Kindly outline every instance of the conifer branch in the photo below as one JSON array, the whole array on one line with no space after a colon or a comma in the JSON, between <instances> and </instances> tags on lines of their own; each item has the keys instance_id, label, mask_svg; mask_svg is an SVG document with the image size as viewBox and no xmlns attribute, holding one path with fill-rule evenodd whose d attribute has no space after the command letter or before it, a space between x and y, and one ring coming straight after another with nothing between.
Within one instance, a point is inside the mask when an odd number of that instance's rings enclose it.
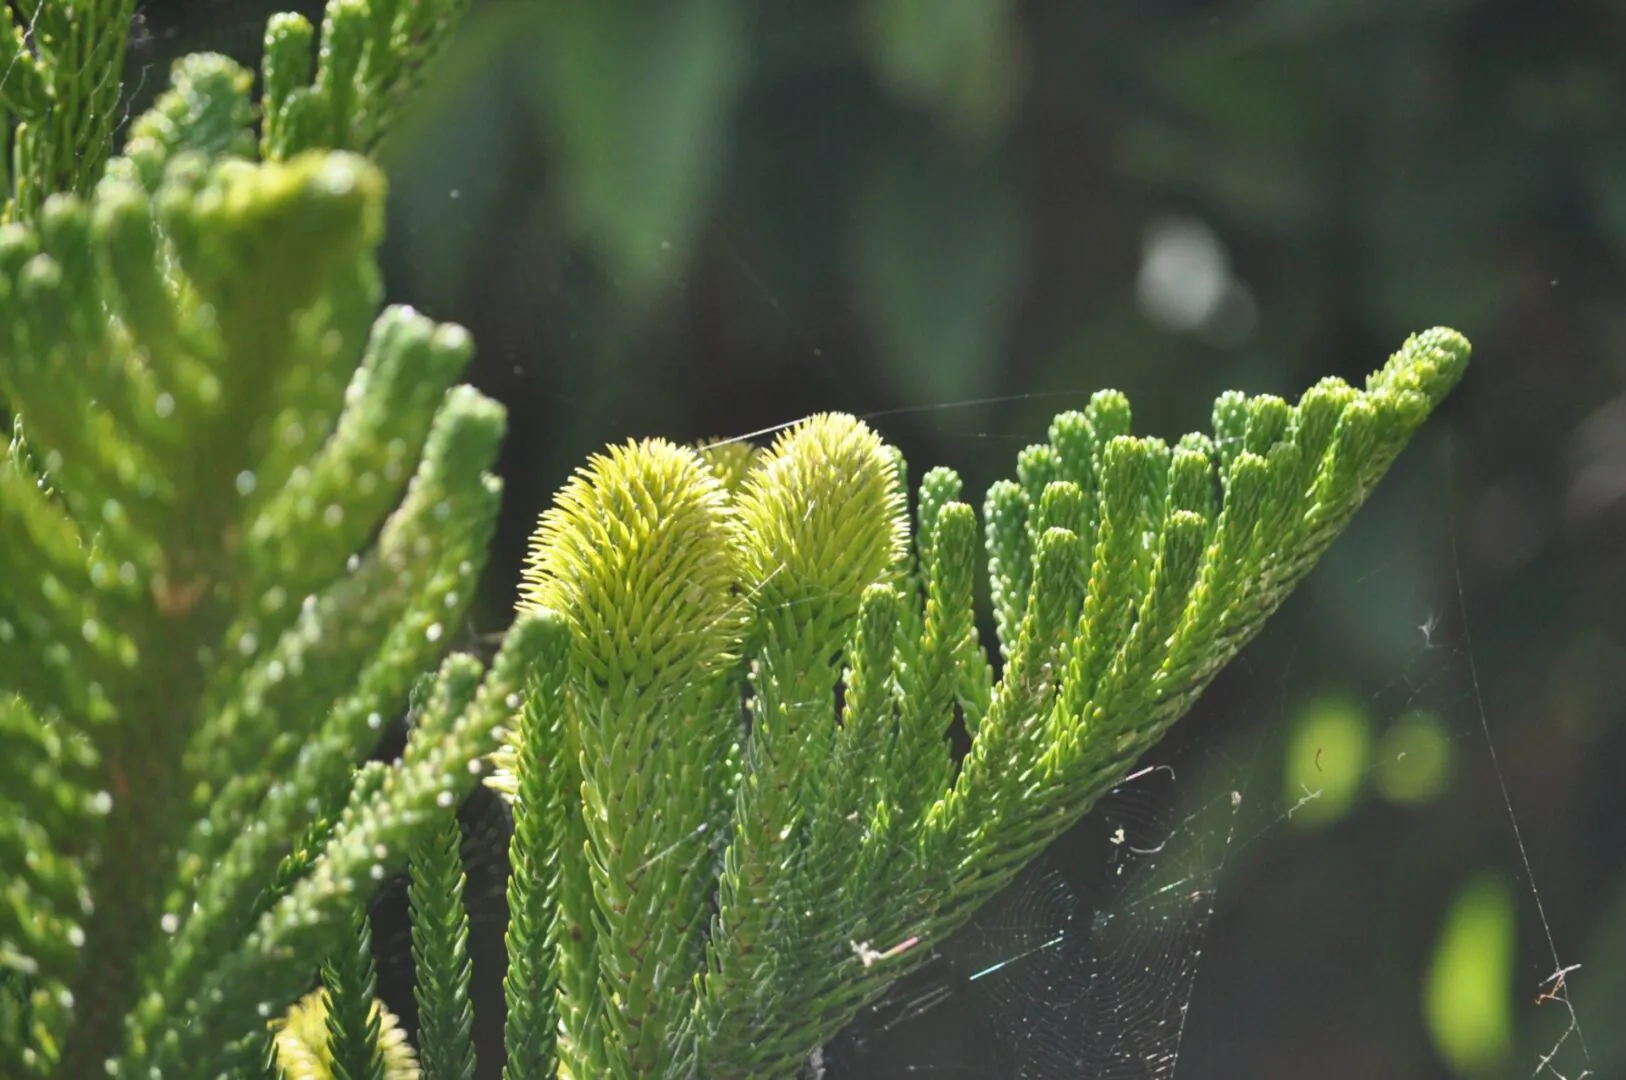
<instances>
[{"instance_id":1,"label":"conifer branch","mask_svg":"<svg viewBox=\"0 0 1626 1080\"><path fill-rule=\"evenodd\" d=\"M1003 665L997 679L975 636L972 603L977 525L952 472L932 470L923 482L912 551L905 547L901 460L855 419L817 416L790 430L765 454L691 456L661 441L616 449L577 474L537 530L523 609L548 608L562 616L573 640L563 696L533 687L528 715L562 715L563 760L528 757L512 740L492 785L550 818L564 947L557 950L561 1069L570 1075L792 1076L809 1053L962 923L1120 779L1259 628L1331 542L1418 425L1463 373L1469 346L1453 331L1416 335L1361 391L1327 379L1298 401L1227 394L1215 404L1215 436L1189 435L1174 445L1132 433L1128 400L1109 391L1054 421L1049 440L1018 455L1016 480L996 483L985 500L986 549ZM659 1011L643 962L656 955L666 971L689 969L696 992L687 1024ZM717 909L708 933L663 891L643 892L652 879L688 898L715 887ZM579 802L527 770L567 771L578 756L583 770ZM957 714L972 736L970 753L955 764L946 737ZM728 838L719 869L697 840L701 830ZM694 765L691 746L707 747L720 765ZM749 721L742 726L726 704L744 697ZM681 851L677 877L656 870Z\"/></svg>"},{"instance_id":2,"label":"conifer branch","mask_svg":"<svg viewBox=\"0 0 1626 1080\"><path fill-rule=\"evenodd\" d=\"M29 0L13 14L12 5L0 5L0 128L11 127L4 157L13 166L2 218L7 221L32 221L50 195L63 192L88 197L109 154L121 90L122 69L136 0L85 0L75 3Z\"/></svg>"},{"instance_id":3,"label":"conifer branch","mask_svg":"<svg viewBox=\"0 0 1626 1080\"><path fill-rule=\"evenodd\" d=\"M346 1080L355 1075L343 1061L348 1048L334 1045L350 1037L335 1030L350 1027L376 1033L361 1050L366 1074L385 1080L420 1080L423 1073L397 1018L375 998L365 1002L349 985L370 982L369 974L361 969L359 955L348 962L358 970L341 974L335 967L324 968L324 979L345 983L342 992L325 985L309 993L291 1008L286 1016L274 1022L271 1057L247 1061L237 1072L225 1071L224 1075L264 1077L268 1080ZM354 994L355 1005L340 1005L339 994ZM334 1013L339 1010L355 1013L340 1020Z\"/></svg>"},{"instance_id":4,"label":"conifer branch","mask_svg":"<svg viewBox=\"0 0 1626 1080\"><path fill-rule=\"evenodd\" d=\"M459 691L399 764L352 771L462 617L489 539L500 487L486 472L503 431L501 408L466 389L448 389L471 352L466 334L399 309L374 322L383 185L376 171L355 156L318 153L256 166L248 73L217 56L180 61L173 88L133 127L126 155L111 162L91 199L42 195L33 223L0 228L0 392L20 413L0 467L0 719L19 774L5 785L0 861L10 886L0 907L0 968L29 972L27 993L5 992L6 1046L21 1075L209 1074L236 1066L265 1071L265 1020L292 1003L319 962L355 947L352 922L379 866L396 866L469 787L525 674L523 629L486 680L468 657L449 662ZM376 63L366 93L399 85ZM40 28L67 6L43 0ZM262 965L292 976L255 981ZM55 38L30 39L40 58Z\"/></svg>"},{"instance_id":5,"label":"conifer branch","mask_svg":"<svg viewBox=\"0 0 1626 1080\"><path fill-rule=\"evenodd\" d=\"M465 881L460 855L461 832L455 818L446 818L437 832L419 847L411 863L412 877L408 892L418 1015L420 1063L432 1080L473 1080L475 1061L472 1040L472 1012L469 999L470 965L467 949L468 917L463 903Z\"/></svg>"},{"instance_id":6,"label":"conifer branch","mask_svg":"<svg viewBox=\"0 0 1626 1080\"><path fill-rule=\"evenodd\" d=\"M325 999L326 1052L333 1080L384 1080L384 1062L379 1040L381 1028L375 1005L376 976L372 956L372 938L365 912L353 920L354 938L345 940L342 947L323 965L322 977Z\"/></svg>"},{"instance_id":7,"label":"conifer branch","mask_svg":"<svg viewBox=\"0 0 1626 1080\"><path fill-rule=\"evenodd\" d=\"M573 1055L586 1052L579 1045L589 1028L582 1014L559 1015L558 987L571 985L577 1003L592 979L591 952L582 952L582 925L568 922L584 906L590 887L582 867L572 879L566 879L557 852L566 848L579 849L586 833L578 818L572 822L567 811L578 803L579 776L567 748L563 703L569 658L569 631L555 615L545 619L547 634L512 735L493 757L500 770L491 783L499 787L514 782L514 828L509 847L510 876L507 887L508 925L505 936L508 965L505 977L505 1080L521 1080L553 1071L560 1040L577 1039Z\"/></svg>"},{"instance_id":8,"label":"conifer branch","mask_svg":"<svg viewBox=\"0 0 1626 1080\"><path fill-rule=\"evenodd\" d=\"M1091 807L1176 720L1308 572L1466 365L1468 343L1447 329L1415 336L1361 390L1327 379L1298 399L1222 394L1210 434L1165 441L1133 434L1128 400L1109 390L1062 417L983 498L981 525L951 470L924 474L910 538L905 461L857 419L814 416L763 450L631 442L594 458L568 483L536 532L519 614L492 666L452 655L414 701L402 756L358 767L463 616L495 521L502 408L455 382L472 350L466 334L399 307L378 314L383 178L352 150L371 151L466 7L465 0L331 0L320 30L294 15L269 23L258 111L249 73L221 56L191 56L104 171L132 0L32 0L0 9L0 124L14 140L0 248L0 395L16 413L0 469L0 981L0 1071L9 1077L416 1077L417 1061L373 987L365 902L378 881L413 861L411 900L426 1061L438 1079L473 1070L455 807L482 775L514 805L505 1075L784 1077ZM978 641L973 599L986 560L998 653ZM972 740L961 761L948 748L956 723ZM327 987L300 998L324 963Z\"/></svg>"},{"instance_id":9,"label":"conifer branch","mask_svg":"<svg viewBox=\"0 0 1626 1080\"><path fill-rule=\"evenodd\" d=\"M261 153L266 160L283 160L311 148L348 149L371 154L406 97L420 84L425 70L449 41L451 32L468 8L468 0L329 0L319 36L303 15L277 14L268 22L262 68L265 87Z\"/></svg>"}]
</instances>

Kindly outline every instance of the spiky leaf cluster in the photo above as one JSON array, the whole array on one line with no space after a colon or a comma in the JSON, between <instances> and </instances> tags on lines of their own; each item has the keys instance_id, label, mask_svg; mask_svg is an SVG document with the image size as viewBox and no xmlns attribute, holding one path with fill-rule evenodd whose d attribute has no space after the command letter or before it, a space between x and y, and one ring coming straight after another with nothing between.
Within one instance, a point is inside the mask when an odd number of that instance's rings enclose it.
<instances>
[{"instance_id":1,"label":"spiky leaf cluster","mask_svg":"<svg viewBox=\"0 0 1626 1080\"><path fill-rule=\"evenodd\" d=\"M31 221L53 192L88 195L100 176L118 119L122 69L136 0L28 0L15 4L0 4L0 140L6 152L0 155L5 201L0 221Z\"/></svg>"},{"instance_id":2,"label":"spiky leaf cluster","mask_svg":"<svg viewBox=\"0 0 1626 1080\"><path fill-rule=\"evenodd\" d=\"M335 995L325 985L301 998L274 1026L275 1065L286 1080L338 1080L349 1076L335 1060L331 1035L334 1019L331 1009ZM364 1014L365 1025L375 1030L370 1045L378 1050L378 1074L384 1080L418 1080L423 1075L397 1018L380 1002L371 999Z\"/></svg>"},{"instance_id":3,"label":"spiky leaf cluster","mask_svg":"<svg viewBox=\"0 0 1626 1080\"><path fill-rule=\"evenodd\" d=\"M765 452L687 451L658 440L611 450L571 481L536 533L525 609L556 610L572 642L534 687L490 783L514 800L526 835L516 842L514 894L559 899L510 934L510 948L557 1010L560 1076L791 1077L809 1053L918 962L1120 779L1254 634L1338 534L1418 426L1463 373L1469 345L1451 330L1432 330L1413 338L1361 389L1325 379L1296 402L1227 393L1214 406L1214 432L1170 443L1132 433L1128 400L1111 391L1054 420L1048 440L1019 454L1015 478L992 486L978 522L953 472L934 468L921 482L913 544L907 544L900 458L852 417L812 417ZM985 560L998 630L999 673L978 640L972 599ZM947 737L957 721L971 737L970 752L956 760Z\"/></svg>"},{"instance_id":4,"label":"spiky leaf cluster","mask_svg":"<svg viewBox=\"0 0 1626 1080\"><path fill-rule=\"evenodd\" d=\"M421 1056L431 1080L473 1080L472 1012L469 1000L470 965L467 948L468 916L463 903L465 879L459 853L462 833L455 819L448 818L414 855L409 893Z\"/></svg>"},{"instance_id":5,"label":"spiky leaf cluster","mask_svg":"<svg viewBox=\"0 0 1626 1080\"><path fill-rule=\"evenodd\" d=\"M195 1076L263 1069L270 1019L296 1001L320 965L356 954L356 921L372 889L451 814L515 705L544 635L537 620L519 620L489 672L462 655L444 663L400 759L356 771L420 673L434 665L470 601L501 491L487 471L504 429L502 408L454 381L471 353L467 334L400 307L377 313L383 179L353 154L313 152L278 163L253 163L247 74L217 56L181 63L174 88L134 130L130 155L112 161L90 200L57 194L43 202L35 224L0 227L0 393L21 418L0 466L0 728L8 747L0 771L0 1076ZM377 1050L369 996L345 991L332 1012Z\"/></svg>"},{"instance_id":6,"label":"spiky leaf cluster","mask_svg":"<svg viewBox=\"0 0 1626 1080\"><path fill-rule=\"evenodd\" d=\"M272 16L266 30L262 68L264 86L261 150L266 160L279 160L313 148L347 149L365 153L374 150L403 101L417 87L427 66L446 46L452 30L469 6L469 0L328 0L319 35L305 17L291 12Z\"/></svg>"}]
</instances>

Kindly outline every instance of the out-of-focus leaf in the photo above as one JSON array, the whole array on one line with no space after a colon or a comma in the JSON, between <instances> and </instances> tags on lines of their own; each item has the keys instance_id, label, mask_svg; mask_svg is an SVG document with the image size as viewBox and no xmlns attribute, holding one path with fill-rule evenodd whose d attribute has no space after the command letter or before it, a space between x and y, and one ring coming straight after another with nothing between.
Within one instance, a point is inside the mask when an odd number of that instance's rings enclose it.
<instances>
[{"instance_id":1,"label":"out-of-focus leaf","mask_svg":"<svg viewBox=\"0 0 1626 1080\"><path fill-rule=\"evenodd\" d=\"M881 78L899 96L935 107L952 127L972 135L988 135L1002 128L1017 100L1022 81L1021 50L1014 0L870 0L865 9L868 46Z\"/></svg>"},{"instance_id":2,"label":"out-of-focus leaf","mask_svg":"<svg viewBox=\"0 0 1626 1080\"><path fill-rule=\"evenodd\" d=\"M1510 980L1514 949L1514 906L1506 884L1499 878L1485 877L1472 882L1460 893L1446 919L1425 984L1423 1006L1429 1032L1437 1050L1459 1075L1483 1075L1505 1060L1510 1048L1512 1030Z\"/></svg>"},{"instance_id":3,"label":"out-of-focus leaf","mask_svg":"<svg viewBox=\"0 0 1626 1080\"><path fill-rule=\"evenodd\" d=\"M1290 819L1299 825L1322 825L1341 819L1349 810L1359 793L1366 771L1369 740L1369 718L1357 704L1336 698L1313 702L1299 714L1289 739L1283 797L1284 804L1295 808Z\"/></svg>"},{"instance_id":4,"label":"out-of-focus leaf","mask_svg":"<svg viewBox=\"0 0 1626 1080\"><path fill-rule=\"evenodd\" d=\"M915 399L946 401L978 396L1000 372L997 357L1020 282L1026 224L1008 178L994 158L965 159L937 141L891 142L872 157L867 178L855 202L850 251L858 303L879 344L878 352L895 385Z\"/></svg>"},{"instance_id":5,"label":"out-of-focus leaf","mask_svg":"<svg viewBox=\"0 0 1626 1080\"><path fill-rule=\"evenodd\" d=\"M1586 959L1584 983L1588 1000L1608 1004L1626 1000L1626 878L1618 875L1613 887L1614 894L1597 923L1597 931L1582 951ZM1593 1065L1599 1076L1620 1075L1626 1068L1626 1026L1606 1023L1587 1033Z\"/></svg>"},{"instance_id":6,"label":"out-of-focus leaf","mask_svg":"<svg viewBox=\"0 0 1626 1080\"><path fill-rule=\"evenodd\" d=\"M746 67L745 21L738 0L681 0L652 6L628 0L603 0L590 4L551 2L530 5L528 16L516 21L533 28L536 53L526 68L557 170L568 231L586 240L634 295L659 282L663 268L678 265L694 234L714 175L725 155L724 135Z\"/></svg>"},{"instance_id":7,"label":"out-of-focus leaf","mask_svg":"<svg viewBox=\"0 0 1626 1080\"><path fill-rule=\"evenodd\" d=\"M1396 803L1415 804L1430 801L1442 793L1450 777L1454 757L1450 736L1439 717L1427 709L1415 709L1400 717L1383 736L1379 756L1381 764L1375 778L1375 785L1384 798Z\"/></svg>"}]
</instances>

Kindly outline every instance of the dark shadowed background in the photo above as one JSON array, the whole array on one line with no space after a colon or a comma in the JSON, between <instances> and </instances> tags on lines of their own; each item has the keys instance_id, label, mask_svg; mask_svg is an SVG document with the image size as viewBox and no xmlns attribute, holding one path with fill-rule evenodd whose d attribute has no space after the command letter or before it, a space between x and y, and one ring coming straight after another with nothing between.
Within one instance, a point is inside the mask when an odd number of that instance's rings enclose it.
<instances>
[{"instance_id":1,"label":"dark shadowed background","mask_svg":"<svg viewBox=\"0 0 1626 1080\"><path fill-rule=\"evenodd\" d=\"M1132 784L916 981L827 1049L827 1077L1272 1078L1626 1076L1626 287L1626 12L1589 0L1271 0L1264 2L933 0L515 0L480 3L382 155L393 186L385 264L390 298L471 327L479 346L471 380L510 409L504 519L470 642L507 624L529 526L571 468L604 443L657 434L681 440L742 435L825 408L859 413L905 451L915 477L935 463L960 469L975 499L1060 412L1108 385L1130 394L1139 431L1173 437L1206 424L1213 396L1229 387L1293 397L1325 373L1359 380L1412 332L1443 322L1474 341L1471 371L1317 571L1159 751L1164 782ZM181 52L212 48L254 63L266 13L311 2L191 0L150 4L140 13L128 78L139 108ZM500 1031L500 885L476 867L481 1031ZM1117 820L1140 822L1141 884L1121 885ZM381 958L392 1006L411 1016L398 956ZM1158 1064L1120 1068L1095 1055L1110 1044Z\"/></svg>"}]
</instances>

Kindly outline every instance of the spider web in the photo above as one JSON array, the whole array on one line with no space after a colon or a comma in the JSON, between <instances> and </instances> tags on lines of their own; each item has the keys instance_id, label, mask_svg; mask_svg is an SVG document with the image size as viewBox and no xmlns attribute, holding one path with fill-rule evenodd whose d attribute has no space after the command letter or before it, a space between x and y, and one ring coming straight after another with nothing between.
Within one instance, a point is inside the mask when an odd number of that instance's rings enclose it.
<instances>
[{"instance_id":1,"label":"spider web","mask_svg":"<svg viewBox=\"0 0 1626 1080\"><path fill-rule=\"evenodd\" d=\"M1270 1013L1248 1005L1245 994L1204 993L1198 981L1205 940L1223 901L1221 885L1249 871L1234 864L1265 860L1264 842L1325 794L1316 783L1247 800L1244 795L1288 719L1289 701L1316 684L1295 685L1291 668L1305 635L1284 625L1293 617L1283 610L1265 634L1288 634L1287 663L1273 687L1280 700L1249 721L1252 747L1240 765L1218 744L1191 753L1207 759L1194 784L1181 785L1168 767L1142 769L1101 802L1081 826L1083 851L1063 840L1033 863L960 934L937 948L933 963L905 979L810 1060L806 1075L826 1080L899 1076L1004 1077L1050 1080L1235 1076L1223 1066L1206 1068L1213 1044L1232 1041L1238 1027L1268 1031ZM1566 962L1498 746L1502 735L1488 706L1470 631L1472 615L1453 518L1449 567L1432 583L1415 578L1418 568L1350 566L1335 547L1325 568L1300 590L1298 619L1308 622L1304 605L1330 609L1328 591L1384 587L1387 627L1367 628L1413 645L1394 663L1395 674L1362 703L1375 732L1391 731L1416 714L1431 716L1445 728L1455 769L1505 816L1505 834L1512 847L1490 868L1510 879L1540 931L1532 938L1525 909L1514 912L1515 970L1521 981L1510 1023L1513 1073L1548 1080L1588 1080L1598 1076L1569 985L1583 965ZM882 410L862 419L915 417L952 439L956 416L987 416L987 406L1074 396L1069 390L1051 390ZM826 367L825 353L747 259L729 247L747 288L771 310L816 367ZM1361 800L1390 773L1407 768L1408 747L1392 743L1367 757L1355 790ZM1033 437L974 426L956 433L970 445L1009 444L1014 452ZM1207 719L1183 719L1166 743L1179 743ZM1394 1010L1421 1021L1414 989ZM1452 486L1444 468L1427 481L1437 492ZM1441 799L1441 811L1464 799L1460 788ZM1232 664L1246 670L1257 645ZM1420 600L1424 595L1447 601L1443 611ZM1356 1063L1345 1076L1373 1075ZM1359 514L1351 534L1369 527Z\"/></svg>"},{"instance_id":2,"label":"spider web","mask_svg":"<svg viewBox=\"0 0 1626 1080\"><path fill-rule=\"evenodd\" d=\"M1279 831L1320 794L1315 788L1277 798L1259 783L1262 753L1250 752L1241 764L1212 743L1132 778L1097 806L1076 837L1031 865L921 972L906 980L825 1051L826 1079L922 1075L1059 1080L1087 1077L1189 1079L1216 1075L1202 1047L1220 1021L1240 1017L1253 1028L1269 1028L1269 1013L1238 999L1215 1002L1205 984L1247 982L1226 969L1235 954L1216 955L1226 904L1268 835ZM1450 738L1467 769L1492 773L1515 853L1508 861L1536 909L1551 969L1523 1001L1541 996L1541 1025L1516 1017L1521 1028L1547 1027L1534 1056L1519 1047L1522 1074L1564 1080L1593 1076L1591 1059L1568 985L1585 974L1564 963L1500 758L1495 718L1484 702L1467 627L1472 613L1458 583L1456 640L1428 609L1403 616L1419 629L1416 655L1365 703L1373 713L1392 716L1409 707L1433 703L1449 720ZM500 807L490 802L470 829L466 856L479 849L498 864L503 836ZM500 925L501 873L470 882L476 927ZM740 267L818 363L822 356L747 260ZM216 0L215 8L254 37L264 15L242 0ZM1266 720L1282 723L1293 682L1285 671L1277 681L1284 707ZM165 44L157 5L147 5L154 33ZM1001 443L1004 434L976 431L966 438ZM972 403L952 403L910 412L955 410ZM148 54L128 76L158 65ZM494 1015L482 1002L475 1010L478 1023ZM1391 762L1374 759L1368 769L1376 773Z\"/></svg>"},{"instance_id":3,"label":"spider web","mask_svg":"<svg viewBox=\"0 0 1626 1080\"><path fill-rule=\"evenodd\" d=\"M1174 769L1159 765L1142 770L1115 791L1094 816L1088 847L1099 849L1097 880L1081 886L1064 871L1060 857L1035 861L993 908L975 919L972 949L956 966L985 953L992 962L966 976L969 984L982 984L999 1038L1015 1052L1016 1076L1028 1080L1091 1075L1106 1080L1163 1080L1174 1075L1218 882L1233 835L1241 792L1206 801L1174 823L1167 819L1179 796Z\"/></svg>"},{"instance_id":4,"label":"spider web","mask_svg":"<svg viewBox=\"0 0 1626 1080\"><path fill-rule=\"evenodd\" d=\"M1245 797L1239 789L1190 798L1197 785L1182 782L1175 767L1164 764L1142 767L1114 789L1064 841L1032 863L940 950L933 962L865 1015L827 1050L828 1078L920 1075L1015 1078L1019 1080L1163 1080L1174 1076L1222 871L1236 834ZM965 1015L964 1041L934 1047L909 1037L908 1029L930 1016L950 1009Z\"/></svg>"},{"instance_id":5,"label":"spider web","mask_svg":"<svg viewBox=\"0 0 1626 1080\"><path fill-rule=\"evenodd\" d=\"M1297 829L1325 794L1317 783L1276 789L1261 781L1275 765L1291 716L1324 679L1294 671L1302 621L1323 618L1336 589L1387 589L1406 576L1388 564L1362 571L1347 564L1330 567L1235 665L1254 687L1241 709L1204 705L1176 728L1163 755L1130 776L1098 804L1076 831L1029 867L957 935L936 947L933 959L814 1055L804 1075L830 1080L919 1076L1040 1080L1187 1080L1238 1075L1223 1063L1237 1052L1224 1044L1272 1030L1270 1006L1247 992L1281 976L1250 954L1282 951L1276 930L1221 933L1228 946L1214 956L1215 919L1226 917L1226 896L1249 896L1248 882L1275 849L1296 845L1280 862L1361 859L1322 831ZM1534 1078L1580 1080L1597 1075L1568 986L1577 968L1563 963L1512 795L1496 754L1498 738L1485 703L1467 624L1469 606L1459 592L1455 611L1397 605L1384 618L1411 643L1389 679L1360 702L1377 730L1422 710L1440 718L1458 764L1505 809L1514 855L1495 868L1519 878L1534 907L1551 967L1523 970L1531 992L1518 995L1516 1057ZM1372 789L1411 752L1392 748L1366 757L1357 790ZM500 920L500 873L470 893L478 930L483 908ZM1288 659L1280 672L1260 677L1253 656L1284 653ZM1419 1018L1414 992L1393 1004L1390 1014ZM718 847L727 839L726 820L707 824ZM1413 947L1409 960L1420 968L1432 944ZM481 845L500 863L501 843ZM1239 739L1211 729L1241 727ZM899 894L892 902L906 908L914 898Z\"/></svg>"},{"instance_id":6,"label":"spider web","mask_svg":"<svg viewBox=\"0 0 1626 1080\"><path fill-rule=\"evenodd\" d=\"M1189 728L1214 723L1212 715L1186 718L1170 740L1186 746L1133 774L1099 802L1082 824L1027 869L953 938L939 947L934 960L869 1009L820 1055L824 1080L887 1080L892 1077L1011 1078L1018 1080L1179 1080L1233 1076L1238 1034L1270 1031L1270 1005L1251 1000L1248 988L1302 975L1314 959L1253 958L1291 947L1261 938L1225 905L1227 894L1252 895L1244 883L1267 868L1335 854L1328 831L1296 821L1329 793L1316 785L1268 790L1293 702L1316 680L1295 676L1292 647L1286 668L1275 678L1259 680L1246 653L1237 663L1260 687L1250 698L1278 697L1280 702L1232 736L1189 735ZM1362 703L1378 729L1424 712L1440 718L1463 784L1477 784L1505 809L1514 856L1496 868L1520 881L1540 936L1522 942L1516 977L1529 979L1529 993L1515 995L1513 1068L1547 1080L1579 1080L1597 1076L1569 986L1579 966L1564 963L1496 748L1495 727L1486 709L1461 595L1455 611L1409 619L1414 644L1407 661ZM1414 752L1396 743L1366 757L1356 788L1362 798ZM1322 584L1301 602L1307 609L1329 603ZM1394 1015L1417 1015L1418 997L1396 1002ZM1527 959L1541 952L1552 964L1535 975ZM1367 589L1390 568L1380 567L1354 583ZM1296 642L1290 623L1266 632ZM1377 942L1363 950L1370 966L1378 955ZM1214 928L1215 916L1240 926Z\"/></svg>"}]
</instances>

